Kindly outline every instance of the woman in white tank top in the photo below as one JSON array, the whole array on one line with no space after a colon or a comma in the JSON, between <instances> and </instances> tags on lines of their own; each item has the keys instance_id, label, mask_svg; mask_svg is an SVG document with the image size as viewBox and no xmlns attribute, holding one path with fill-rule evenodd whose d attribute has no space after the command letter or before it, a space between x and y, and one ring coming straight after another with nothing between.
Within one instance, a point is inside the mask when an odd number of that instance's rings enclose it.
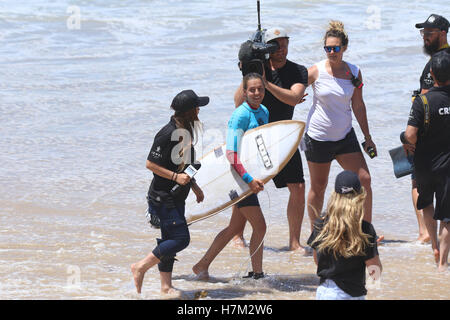
<instances>
[{"instance_id":1,"label":"woman in white tank top","mask_svg":"<svg viewBox=\"0 0 450 320\"><path fill-rule=\"evenodd\" d=\"M313 104L308 115L306 131L304 139L306 149L305 154L308 161L311 183L307 201L310 220L314 221L322 210L325 192L332 160L336 159L344 170L350 170L358 174L360 180L367 192L364 220L371 222L372 210L372 200L371 177L364 157L352 126L352 111L358 122L365 139L365 150L373 148L376 156L376 146L371 139L362 92L362 79L361 72L358 67L343 60L343 53L347 50L348 38L341 22L331 21L324 39L327 58L311 67L308 71L308 85L312 85L314 95Z\"/></svg>"}]
</instances>

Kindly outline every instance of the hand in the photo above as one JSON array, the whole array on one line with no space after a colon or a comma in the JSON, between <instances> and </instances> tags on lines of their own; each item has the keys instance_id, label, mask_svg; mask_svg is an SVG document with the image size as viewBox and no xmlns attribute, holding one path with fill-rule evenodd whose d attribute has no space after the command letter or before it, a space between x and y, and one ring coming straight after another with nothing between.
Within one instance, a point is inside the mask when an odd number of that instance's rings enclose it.
<instances>
[{"instance_id":1,"label":"hand","mask_svg":"<svg viewBox=\"0 0 450 320\"><path fill-rule=\"evenodd\" d=\"M364 150L367 154L368 153L367 150L371 147L373 148L376 156L377 156L377 151L375 143L373 142L371 138L365 140L365 145Z\"/></svg>"},{"instance_id":2,"label":"hand","mask_svg":"<svg viewBox=\"0 0 450 320\"><path fill-rule=\"evenodd\" d=\"M185 185L189 183L190 182L190 178L187 174L183 173L179 173L181 174L177 174L176 177L175 182L180 185Z\"/></svg>"},{"instance_id":3,"label":"hand","mask_svg":"<svg viewBox=\"0 0 450 320\"><path fill-rule=\"evenodd\" d=\"M414 154L415 150L415 145L409 144L403 144L403 147L405 151L406 156L409 156L410 154Z\"/></svg>"},{"instance_id":4,"label":"hand","mask_svg":"<svg viewBox=\"0 0 450 320\"><path fill-rule=\"evenodd\" d=\"M298 104L302 103L306 101L305 97L309 95L308 94L309 93L304 94L300 101L299 100Z\"/></svg>"},{"instance_id":5,"label":"hand","mask_svg":"<svg viewBox=\"0 0 450 320\"><path fill-rule=\"evenodd\" d=\"M257 179L254 179L248 184L251 190L254 194L256 194L261 191L264 190L264 184L261 180Z\"/></svg>"}]
</instances>

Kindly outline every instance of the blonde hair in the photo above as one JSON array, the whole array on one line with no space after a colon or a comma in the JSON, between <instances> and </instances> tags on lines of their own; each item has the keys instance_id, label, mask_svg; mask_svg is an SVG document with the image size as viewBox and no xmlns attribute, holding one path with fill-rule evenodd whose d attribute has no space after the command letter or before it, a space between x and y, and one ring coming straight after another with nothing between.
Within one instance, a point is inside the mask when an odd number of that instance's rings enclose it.
<instances>
[{"instance_id":1,"label":"blonde hair","mask_svg":"<svg viewBox=\"0 0 450 320\"><path fill-rule=\"evenodd\" d=\"M333 20L329 22L329 25L327 30L325 34L324 41L325 45L328 37L335 37L341 39L342 46L347 46L349 41L347 33L345 32L344 25L341 21Z\"/></svg>"},{"instance_id":2,"label":"blonde hair","mask_svg":"<svg viewBox=\"0 0 450 320\"><path fill-rule=\"evenodd\" d=\"M369 235L362 232L362 223L364 215L364 205L366 194L364 187L361 187L360 193L354 192L347 194L339 194L333 191L327 205L327 211L324 217L326 223L313 243L320 243L317 247L317 251L327 251L333 254L336 259L338 255L346 258L364 255L364 251L369 244Z\"/></svg>"}]
</instances>

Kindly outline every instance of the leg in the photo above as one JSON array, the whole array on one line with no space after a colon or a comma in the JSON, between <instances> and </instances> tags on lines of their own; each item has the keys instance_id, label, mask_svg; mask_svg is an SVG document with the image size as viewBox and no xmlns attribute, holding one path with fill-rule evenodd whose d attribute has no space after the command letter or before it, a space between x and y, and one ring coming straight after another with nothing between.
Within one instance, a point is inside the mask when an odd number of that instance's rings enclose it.
<instances>
[{"instance_id":1,"label":"leg","mask_svg":"<svg viewBox=\"0 0 450 320\"><path fill-rule=\"evenodd\" d=\"M241 229L239 230L238 230L237 234L233 237L232 241L235 247L241 248L245 248L246 245L243 233L244 233L245 226L246 222L244 222ZM236 207L238 206L233 206L232 211L233 209L233 213L236 210L240 210Z\"/></svg>"},{"instance_id":2,"label":"leg","mask_svg":"<svg viewBox=\"0 0 450 320\"><path fill-rule=\"evenodd\" d=\"M436 263L440 262L439 261L439 248L437 234L437 221L433 219L434 213L434 209L433 204L430 204L430 205L423 209L423 213L424 219L429 236L430 234L432 248Z\"/></svg>"},{"instance_id":3,"label":"leg","mask_svg":"<svg viewBox=\"0 0 450 320\"><path fill-rule=\"evenodd\" d=\"M415 179L412 180L412 200L415 212L416 212L417 219L419 228L419 236L417 240L421 242L422 243L426 243L430 241L430 237L428 234L424 220L423 214L423 210L418 210L417 207L418 194L417 187Z\"/></svg>"},{"instance_id":4,"label":"leg","mask_svg":"<svg viewBox=\"0 0 450 320\"><path fill-rule=\"evenodd\" d=\"M140 261L132 265L131 266L131 271L133 275L134 280L137 291L140 295L143 282L144 276L147 270L149 269L160 262L160 260L152 253L150 253L150 254Z\"/></svg>"},{"instance_id":5,"label":"leg","mask_svg":"<svg viewBox=\"0 0 450 320\"><path fill-rule=\"evenodd\" d=\"M213 242L203 257L199 261L192 269L195 274L199 276L199 279L205 280L209 278L208 271L209 267L212 262L215 258L239 231L242 230L245 225L246 219L242 214L240 209L233 205L232 217L231 217L229 225L218 234L215 238Z\"/></svg>"},{"instance_id":6,"label":"leg","mask_svg":"<svg viewBox=\"0 0 450 320\"><path fill-rule=\"evenodd\" d=\"M364 220L372 223L372 200L371 177L366 162L362 153L360 152L355 152L351 153L341 154L337 156L336 155L336 159L343 169L352 171L358 174L361 184L365 189L367 194L364 206Z\"/></svg>"},{"instance_id":7,"label":"leg","mask_svg":"<svg viewBox=\"0 0 450 320\"><path fill-rule=\"evenodd\" d=\"M304 249L300 244L300 236L303 218L304 217L305 199L305 183L289 183L287 184L290 194L287 210L287 216L289 228L289 250L293 251L299 249Z\"/></svg>"},{"instance_id":8,"label":"leg","mask_svg":"<svg viewBox=\"0 0 450 320\"><path fill-rule=\"evenodd\" d=\"M263 270L262 266L263 254L263 242L266 231L266 225L264 217L260 207L258 206L249 206L240 208L240 210L244 217L249 221L251 225L253 230L250 242L250 253L252 264L253 272L257 273L261 273Z\"/></svg>"},{"instance_id":9,"label":"leg","mask_svg":"<svg viewBox=\"0 0 450 320\"><path fill-rule=\"evenodd\" d=\"M441 221L442 230L439 253L440 252L438 271L443 272L448 270L448 258L450 246L450 222L447 222Z\"/></svg>"},{"instance_id":10,"label":"leg","mask_svg":"<svg viewBox=\"0 0 450 320\"><path fill-rule=\"evenodd\" d=\"M317 163L308 161L308 165L310 174L311 184L310 189L308 193L308 199L307 208L310 221L311 231L313 230L313 225L315 220L321 213L323 206L324 196L328 181L328 177L330 169L331 162L325 163Z\"/></svg>"}]
</instances>

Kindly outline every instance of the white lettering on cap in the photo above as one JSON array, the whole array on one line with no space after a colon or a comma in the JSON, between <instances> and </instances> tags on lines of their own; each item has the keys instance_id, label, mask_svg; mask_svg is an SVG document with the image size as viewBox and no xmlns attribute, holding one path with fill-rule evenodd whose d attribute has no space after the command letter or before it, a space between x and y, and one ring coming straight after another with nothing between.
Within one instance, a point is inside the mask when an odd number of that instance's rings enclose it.
<instances>
[{"instance_id":1,"label":"white lettering on cap","mask_svg":"<svg viewBox=\"0 0 450 320\"><path fill-rule=\"evenodd\" d=\"M428 20L428 22L432 23L436 20L435 16L430 16Z\"/></svg>"}]
</instances>

